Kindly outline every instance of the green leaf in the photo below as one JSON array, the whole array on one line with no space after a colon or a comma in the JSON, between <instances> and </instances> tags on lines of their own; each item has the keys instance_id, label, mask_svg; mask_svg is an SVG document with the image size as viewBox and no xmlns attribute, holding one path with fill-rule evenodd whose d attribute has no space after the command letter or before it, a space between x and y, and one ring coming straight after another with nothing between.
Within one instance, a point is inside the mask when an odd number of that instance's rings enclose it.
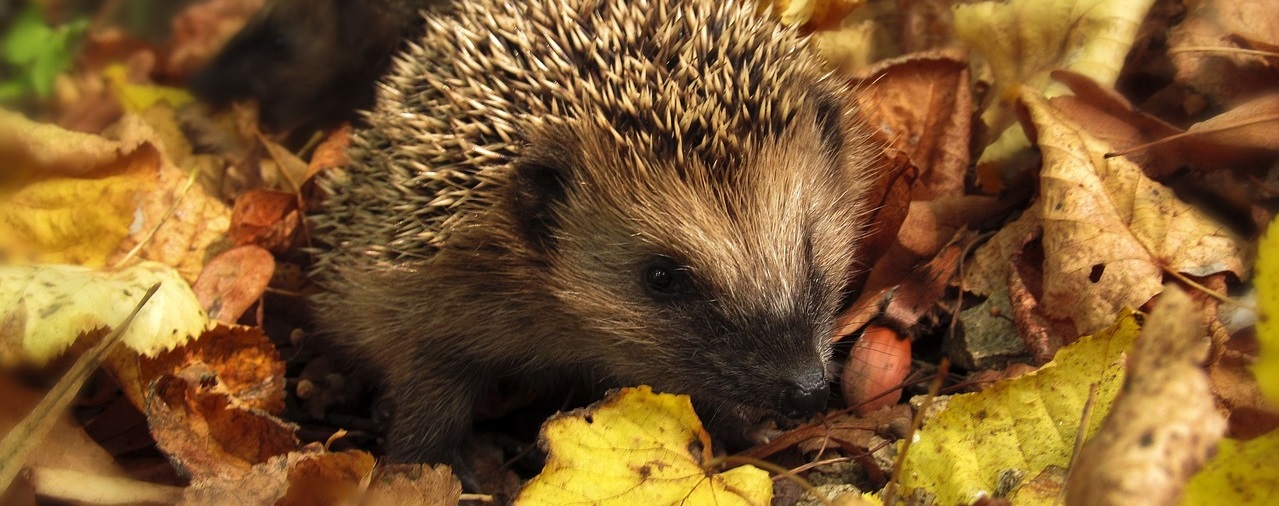
<instances>
[{"instance_id":1,"label":"green leaf","mask_svg":"<svg viewBox=\"0 0 1279 506\"><path fill-rule=\"evenodd\" d=\"M31 92L41 97L48 97L52 92L57 76L68 68L74 60L77 45L88 26L88 19L81 18L55 28L45 22L37 6L33 3L19 15L8 33L0 42L4 48L4 61L11 69L12 78L0 83L0 98L12 99Z\"/></svg>"}]
</instances>

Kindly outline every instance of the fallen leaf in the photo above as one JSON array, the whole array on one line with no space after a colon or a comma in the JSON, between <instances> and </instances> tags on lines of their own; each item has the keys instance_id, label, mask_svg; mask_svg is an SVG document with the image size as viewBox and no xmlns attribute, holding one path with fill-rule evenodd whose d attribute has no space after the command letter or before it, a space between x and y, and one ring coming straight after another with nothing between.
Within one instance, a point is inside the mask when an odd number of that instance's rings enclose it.
<instances>
[{"instance_id":1,"label":"fallen leaf","mask_svg":"<svg viewBox=\"0 0 1279 506\"><path fill-rule=\"evenodd\" d=\"M351 504L362 496L375 467L374 457L364 452L327 452L317 448L304 451L297 451L275 456L246 470L239 477L211 476L198 478L188 487L180 504L188 506L217 506L227 504L268 504L296 506L310 505ZM414 500L413 504L425 504Z\"/></svg>"},{"instance_id":2,"label":"fallen leaf","mask_svg":"<svg viewBox=\"0 0 1279 506\"><path fill-rule=\"evenodd\" d=\"M96 136L67 131L54 126L34 123L19 115L0 111L0 159L6 160L8 169L0 171L0 246L0 257L11 262L71 263L95 267L102 267L130 233L139 194L153 191L158 185L157 175L162 162L158 151L151 145L126 145Z\"/></svg>"},{"instance_id":3,"label":"fallen leaf","mask_svg":"<svg viewBox=\"0 0 1279 506\"><path fill-rule=\"evenodd\" d=\"M1145 15L1155 0L1012 0L1004 2L988 2L955 6L954 21L957 35L986 58L994 75L993 104L981 115L985 125L997 138L989 143L978 162L979 166L1000 167L999 173L1005 181L1012 180L1016 172L1028 167L1011 164L1029 144L1024 132L1015 125L1014 107L1025 86L1050 98L1066 93L1067 87L1052 80L1050 73L1058 69L1072 70L1108 87L1114 84Z\"/></svg>"},{"instance_id":4,"label":"fallen leaf","mask_svg":"<svg viewBox=\"0 0 1279 506\"><path fill-rule=\"evenodd\" d=\"M865 4L867 0L772 0L768 2L760 2L760 11L772 7L772 13L784 24L794 26L802 26L811 30L819 30L836 25L851 12Z\"/></svg>"},{"instance_id":5,"label":"fallen leaf","mask_svg":"<svg viewBox=\"0 0 1279 506\"><path fill-rule=\"evenodd\" d=\"M298 206L297 194L271 190L252 190L237 197L233 211L229 235L233 243L237 245L253 244L274 252L280 253L295 245L302 219Z\"/></svg>"},{"instance_id":6,"label":"fallen leaf","mask_svg":"<svg viewBox=\"0 0 1279 506\"><path fill-rule=\"evenodd\" d=\"M152 382L166 375L175 375L194 365L216 376L219 384L219 391L235 398L238 405L274 414L280 414L284 408L284 365L275 346L271 343L260 327L218 325L207 331L198 339L152 357L140 357L129 354L117 354L112 356L109 363L115 377L129 400L142 411L146 409L146 398Z\"/></svg>"},{"instance_id":7,"label":"fallen leaf","mask_svg":"<svg viewBox=\"0 0 1279 506\"><path fill-rule=\"evenodd\" d=\"M1264 57L1231 51L1242 47L1240 36L1246 39L1279 44L1279 17L1270 3L1265 1L1231 0L1197 0L1187 3L1188 13L1183 21L1172 28L1168 39L1169 57L1175 70L1175 81L1208 95L1215 103L1231 104L1264 90L1273 90L1274 84L1279 77L1279 68L1269 64Z\"/></svg>"},{"instance_id":8,"label":"fallen leaf","mask_svg":"<svg viewBox=\"0 0 1279 506\"><path fill-rule=\"evenodd\" d=\"M1279 93L1270 93L1253 99L1238 105L1223 113L1208 120L1193 125L1187 130L1186 135L1193 135L1200 140L1231 147L1272 150L1279 150Z\"/></svg>"},{"instance_id":9,"label":"fallen leaf","mask_svg":"<svg viewBox=\"0 0 1279 506\"><path fill-rule=\"evenodd\" d=\"M1256 333L1259 349L1257 360L1252 370L1256 376L1259 389L1273 402L1279 405L1279 219L1272 222L1260 241L1256 266L1257 271L1254 280L1259 315L1256 324Z\"/></svg>"},{"instance_id":10,"label":"fallen leaf","mask_svg":"<svg viewBox=\"0 0 1279 506\"><path fill-rule=\"evenodd\" d=\"M856 97L871 126L879 129L895 148L906 154L921 172L913 188L912 200L923 200L962 195L969 161L970 128L972 119L972 103L967 62L963 53L956 50L945 50L933 52L912 54L880 62L858 72Z\"/></svg>"},{"instance_id":11,"label":"fallen leaf","mask_svg":"<svg viewBox=\"0 0 1279 506\"><path fill-rule=\"evenodd\" d=\"M218 383L214 374L201 367L188 367L179 376L164 375L152 383L145 402L148 420L157 445L180 471L192 477L194 481L221 479L237 480L248 477L254 466L297 449L296 426L242 404Z\"/></svg>"},{"instance_id":12,"label":"fallen leaf","mask_svg":"<svg viewBox=\"0 0 1279 506\"><path fill-rule=\"evenodd\" d=\"M121 102L125 111L133 113L141 113L162 102L174 107L185 105L194 101L190 93L183 89L151 84L141 84L130 82L125 67L118 63L109 66L101 71L116 96Z\"/></svg>"},{"instance_id":13,"label":"fallen leaf","mask_svg":"<svg viewBox=\"0 0 1279 506\"><path fill-rule=\"evenodd\" d=\"M1121 158L1103 158L1111 148L1089 134L1087 128L1068 121L1033 91L1024 96L1044 159L1039 196L1031 210L1000 232L974 255L974 267L966 270L965 284L971 289L990 290L990 284L1009 281L1008 262L1028 232L1041 228L1044 254L1042 288L1039 310L1048 318L1072 321L1079 335L1096 331L1123 309L1142 306L1162 289L1164 268L1198 277L1227 271L1242 279L1248 274L1249 245L1229 229L1177 199L1169 189L1145 177L1140 168Z\"/></svg>"},{"instance_id":14,"label":"fallen leaf","mask_svg":"<svg viewBox=\"0 0 1279 506\"><path fill-rule=\"evenodd\" d=\"M259 300L270 282L275 266L274 257L268 251L257 246L249 245L233 248L210 260L193 286L195 293L211 319L230 324L236 323L246 310Z\"/></svg>"},{"instance_id":15,"label":"fallen leaf","mask_svg":"<svg viewBox=\"0 0 1279 506\"><path fill-rule=\"evenodd\" d=\"M549 455L544 470L524 486L514 500L515 505L585 503L604 504L768 504L772 495L772 485L767 473L751 466L742 466L720 473L714 473L705 468L712 460L710 439L694 412L688 396L653 393L649 387L623 389L589 408L558 415L545 422L539 439Z\"/></svg>"},{"instance_id":16,"label":"fallen leaf","mask_svg":"<svg viewBox=\"0 0 1279 506\"><path fill-rule=\"evenodd\" d=\"M134 353L151 356L173 348L199 336L208 325L208 319L188 284L170 267L152 262L144 262L123 270L112 272L97 271L86 267L59 265L17 266L0 266L0 350L0 366L11 368L20 364L42 366L63 353L82 335L96 329L118 324L133 310L137 297L158 281L162 286L122 336L121 342Z\"/></svg>"},{"instance_id":17,"label":"fallen leaf","mask_svg":"<svg viewBox=\"0 0 1279 506\"><path fill-rule=\"evenodd\" d=\"M1066 486L1066 504L1097 505L1173 504L1181 495L1186 482L1208 459L1226 428L1226 420L1217 410L1202 363L1207 358L1208 344L1207 333L1201 322L1202 309L1176 285L1169 285L1160 296L1129 356L1123 390L1116 398L1100 428L1086 443L1074 461Z\"/></svg>"},{"instance_id":18,"label":"fallen leaf","mask_svg":"<svg viewBox=\"0 0 1279 506\"><path fill-rule=\"evenodd\" d=\"M1049 101L1063 116L1076 124L1089 125L1089 133L1108 145L1120 148L1142 144L1182 132L1180 128L1137 110L1127 99L1111 88L1103 86L1084 75L1068 71L1061 70L1052 72L1053 79L1066 85L1070 90L1071 94L1054 97ZM1125 157L1144 169L1147 175L1153 178L1165 176L1177 170L1186 163L1186 153L1182 150L1172 150L1166 145L1155 149L1149 149L1128 153Z\"/></svg>"},{"instance_id":19,"label":"fallen leaf","mask_svg":"<svg viewBox=\"0 0 1279 506\"><path fill-rule=\"evenodd\" d=\"M369 487L360 504L370 506L413 504L428 506L440 506L457 505L463 488L448 466L439 465L432 467L428 465L383 465L376 469Z\"/></svg>"},{"instance_id":20,"label":"fallen leaf","mask_svg":"<svg viewBox=\"0 0 1279 506\"><path fill-rule=\"evenodd\" d=\"M901 490L904 495L919 487L934 495L937 504L967 504L983 496L992 496L998 485L1001 473L1011 469L1031 477L1051 466L1064 467L1069 461L1080 416L1087 401L1090 383L1098 383L1095 413L1105 413L1119 391L1124 375L1121 357L1140 331L1135 315L1123 314L1112 326L1062 349L1051 363L1034 372L1011 380L999 381L982 392L950 396L946 409L925 421L902 465ZM1095 416L1087 423L1086 433L1093 434L1101 424L1102 416Z\"/></svg>"},{"instance_id":21,"label":"fallen leaf","mask_svg":"<svg viewBox=\"0 0 1279 506\"><path fill-rule=\"evenodd\" d=\"M906 203L908 188L899 184L888 205L895 206L906 205L906 213L896 231L896 237L878 257L870 257L871 253L864 253L867 257L877 259L868 272L857 299L838 318L836 336L841 337L857 330L883 311L901 328L911 328L924 312L932 307L944 291L950 280L950 275L959 265L953 253L946 258L937 258L938 254L966 227L980 222L1003 211L994 198L981 196L952 197ZM888 296L893 288L906 283L913 284L905 293L899 290ZM900 213L886 205L879 213ZM961 247L968 247L966 240Z\"/></svg>"},{"instance_id":22,"label":"fallen leaf","mask_svg":"<svg viewBox=\"0 0 1279 506\"><path fill-rule=\"evenodd\" d=\"M350 145L352 128L348 123L331 131L316 148L310 159L305 178L308 182L317 174L327 169L343 167L349 163L348 149Z\"/></svg>"},{"instance_id":23,"label":"fallen leaf","mask_svg":"<svg viewBox=\"0 0 1279 506\"><path fill-rule=\"evenodd\" d=\"M1235 505L1256 505L1275 504L1279 497L1279 466L1273 465L1274 456L1279 453L1279 431L1273 431L1265 435L1248 441L1225 439L1218 445L1216 454L1199 473L1193 476L1186 485L1185 494L1181 504L1186 506Z\"/></svg>"},{"instance_id":24,"label":"fallen leaf","mask_svg":"<svg viewBox=\"0 0 1279 506\"><path fill-rule=\"evenodd\" d=\"M194 282L204 265L208 252L222 243L229 225L230 208L194 183L192 174L172 164L167 157L163 157L155 191L137 194L138 207L132 215L131 235L120 244L120 251L110 260L116 264L123 262L133 248L138 248L134 258L158 261L175 267L189 282ZM141 117L136 115L127 115L103 134L126 144L155 144L164 147L156 130Z\"/></svg>"}]
</instances>

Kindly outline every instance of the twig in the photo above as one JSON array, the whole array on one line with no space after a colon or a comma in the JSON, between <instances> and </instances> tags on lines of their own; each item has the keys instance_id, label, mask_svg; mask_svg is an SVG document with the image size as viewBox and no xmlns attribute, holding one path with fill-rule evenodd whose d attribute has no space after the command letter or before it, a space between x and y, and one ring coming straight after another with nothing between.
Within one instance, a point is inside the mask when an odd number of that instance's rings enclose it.
<instances>
[{"instance_id":1,"label":"twig","mask_svg":"<svg viewBox=\"0 0 1279 506\"><path fill-rule=\"evenodd\" d=\"M8 433L0 443L0 490L7 489L24 465L35 446L44 440L54 425L55 418L69 406L82 386L105 359L107 352L118 342L137 314L158 289L161 283L156 283L148 290L126 318L109 334L103 338L80 357L52 389L36 406L33 411Z\"/></svg>"},{"instance_id":2,"label":"twig","mask_svg":"<svg viewBox=\"0 0 1279 506\"><path fill-rule=\"evenodd\" d=\"M897 486L899 482L901 469L907 456L915 434L923 423L923 419L940 389L942 383L948 372L950 364L949 359L943 358L933 382L930 386L929 392L925 397L913 419L910 432L902 439L903 443L895 461L889 483L885 487L882 494L883 504L891 506L895 503L895 497Z\"/></svg>"},{"instance_id":3,"label":"twig","mask_svg":"<svg viewBox=\"0 0 1279 506\"><path fill-rule=\"evenodd\" d=\"M1070 462L1068 463L1066 475L1062 481L1063 485L1054 502L1055 505L1064 504L1066 487L1065 484L1070 482L1070 476L1074 470L1076 461L1084 445L1088 426L1096 402L1099 383L1093 381L1090 385L1088 398L1081 415L1080 422L1075 439Z\"/></svg>"},{"instance_id":4,"label":"twig","mask_svg":"<svg viewBox=\"0 0 1279 506\"><path fill-rule=\"evenodd\" d=\"M1180 281L1223 303L1250 310L1256 312L1258 308L1219 293L1172 269L1165 267L1162 269L1168 274Z\"/></svg>"},{"instance_id":5,"label":"twig","mask_svg":"<svg viewBox=\"0 0 1279 506\"><path fill-rule=\"evenodd\" d=\"M198 171L192 170L187 180L177 194L176 198L159 221L150 229L145 237L138 242L125 256L115 263L113 267L118 268L124 265L140 252L141 248L152 240L158 231L172 216L176 211L179 205L197 180Z\"/></svg>"}]
</instances>

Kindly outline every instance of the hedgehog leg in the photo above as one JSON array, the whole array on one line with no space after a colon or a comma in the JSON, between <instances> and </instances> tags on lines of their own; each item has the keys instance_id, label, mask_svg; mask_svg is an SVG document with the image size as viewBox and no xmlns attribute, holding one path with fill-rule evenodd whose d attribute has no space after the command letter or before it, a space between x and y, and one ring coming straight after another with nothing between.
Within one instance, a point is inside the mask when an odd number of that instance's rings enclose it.
<instances>
[{"instance_id":1,"label":"hedgehog leg","mask_svg":"<svg viewBox=\"0 0 1279 506\"><path fill-rule=\"evenodd\" d=\"M391 461L413 463L422 462L441 463L450 465L468 488L473 488L475 480L461 455L461 449L470 432L475 403L484 387L483 379L467 371L483 370L480 368L460 367L440 357L418 356L412 361L417 373L403 376L387 392L394 404L394 416L383 448Z\"/></svg>"}]
</instances>

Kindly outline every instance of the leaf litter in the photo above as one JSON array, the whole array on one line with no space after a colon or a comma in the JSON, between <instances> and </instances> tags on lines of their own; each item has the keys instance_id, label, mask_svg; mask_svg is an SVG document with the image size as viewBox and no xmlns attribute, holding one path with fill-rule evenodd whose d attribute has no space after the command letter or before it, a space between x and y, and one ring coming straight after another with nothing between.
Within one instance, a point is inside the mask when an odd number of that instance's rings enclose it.
<instances>
[{"instance_id":1,"label":"leaf litter","mask_svg":"<svg viewBox=\"0 0 1279 506\"><path fill-rule=\"evenodd\" d=\"M853 297L836 333L842 394L830 411L797 427L774 426L772 442L746 452L774 471L793 469L825 491L883 488L895 457L905 458L900 486L915 502L951 504L994 498L1018 504L1135 502L1267 504L1278 479L1267 461L1278 425L1270 269L1275 247L1259 240L1279 203L1279 140L1275 136L1279 14L1260 3L1235 0L1097 2L1093 0L883 2L792 0L773 4L773 15L814 35L818 47L858 90L852 97L882 143L874 227L865 238ZM462 486L447 467L377 463L378 409L367 389L311 344L300 299L318 289L305 280L307 236L303 217L315 197L312 175L344 164L350 126L324 132L260 133L252 105L213 115L192 103L180 86L263 3L256 0L204 0L177 14L165 46L96 25L85 34L81 58L58 71L51 94L35 94L0 117L0 259L5 260L0 287L0 358L14 381L34 369L53 376L120 318L124 294L163 276L156 317L144 317L104 363L119 402L142 414L155 453L182 476L154 478L166 502L215 503L233 497L242 504L458 503ZM490 499L546 503L535 490L558 482L578 494L701 494L792 504L804 494L796 481L741 467L722 475L704 466L724 461L692 412L641 389L554 417L542 430L549 464L513 431L482 436L469 449ZM92 477L51 468L37 460L8 493L60 497L56 483ZM599 472L645 454L618 442L666 426L665 454L647 459L650 475ZM938 398L914 435L909 422L942 355L963 367L946 380L946 392L977 391ZM131 470L120 454L73 471L102 474L101 487ZM585 465L563 463L593 437L603 442ZM654 485L652 471L685 465L685 480ZM496 406L527 405L515 392ZM918 438L903 457L894 442ZM1074 435L1081 426L1086 437L1077 455ZM848 493L831 501L876 500ZM94 402L74 412L92 417Z\"/></svg>"}]
</instances>

